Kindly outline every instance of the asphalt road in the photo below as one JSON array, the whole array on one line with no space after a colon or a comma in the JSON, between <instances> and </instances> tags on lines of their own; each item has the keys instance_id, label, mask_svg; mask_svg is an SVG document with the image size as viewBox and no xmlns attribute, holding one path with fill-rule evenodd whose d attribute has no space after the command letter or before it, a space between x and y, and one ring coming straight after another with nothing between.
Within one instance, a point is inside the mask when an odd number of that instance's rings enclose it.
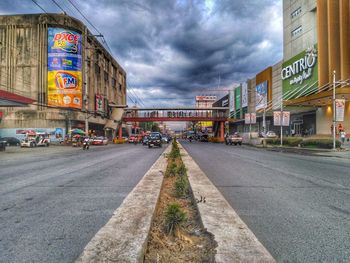
<instances>
[{"instance_id":1,"label":"asphalt road","mask_svg":"<svg viewBox=\"0 0 350 263\"><path fill-rule=\"evenodd\" d=\"M350 262L350 161L346 159L312 156L273 152L246 147L232 146L194 142L181 142L185 148L220 191L243 220L278 262Z\"/></svg>"},{"instance_id":2,"label":"asphalt road","mask_svg":"<svg viewBox=\"0 0 350 263\"><path fill-rule=\"evenodd\" d=\"M149 149L140 145L109 145L91 147L90 151L84 151L80 148L75 148L63 146L54 146L47 148L24 149L8 147L5 153L0 151L0 262L73 262L80 254L85 246L101 227L105 225L114 211L157 159L166 147Z\"/></svg>"}]
</instances>

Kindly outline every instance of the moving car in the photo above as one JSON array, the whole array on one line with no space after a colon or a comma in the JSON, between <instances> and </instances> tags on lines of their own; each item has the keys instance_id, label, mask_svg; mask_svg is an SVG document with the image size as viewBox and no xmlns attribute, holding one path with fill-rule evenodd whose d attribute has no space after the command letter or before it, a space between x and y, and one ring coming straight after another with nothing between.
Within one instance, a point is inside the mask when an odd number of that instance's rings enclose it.
<instances>
[{"instance_id":1,"label":"moving car","mask_svg":"<svg viewBox=\"0 0 350 263\"><path fill-rule=\"evenodd\" d=\"M148 147L150 148L154 146L162 147L162 137L160 133L156 132L152 132L149 136Z\"/></svg>"},{"instance_id":2,"label":"moving car","mask_svg":"<svg viewBox=\"0 0 350 263\"><path fill-rule=\"evenodd\" d=\"M226 136L225 141L226 145L235 145L239 144L237 145L242 145L243 138L236 132L234 134Z\"/></svg>"},{"instance_id":3,"label":"moving car","mask_svg":"<svg viewBox=\"0 0 350 263\"><path fill-rule=\"evenodd\" d=\"M12 137L2 137L4 138L0 138L0 141L3 141L6 145L7 146L19 146L21 142L18 138Z\"/></svg>"},{"instance_id":4,"label":"moving car","mask_svg":"<svg viewBox=\"0 0 350 263\"><path fill-rule=\"evenodd\" d=\"M102 136L97 136L99 137L94 137L92 140L91 144L94 145L106 145L108 144L108 140L107 138Z\"/></svg>"}]
</instances>

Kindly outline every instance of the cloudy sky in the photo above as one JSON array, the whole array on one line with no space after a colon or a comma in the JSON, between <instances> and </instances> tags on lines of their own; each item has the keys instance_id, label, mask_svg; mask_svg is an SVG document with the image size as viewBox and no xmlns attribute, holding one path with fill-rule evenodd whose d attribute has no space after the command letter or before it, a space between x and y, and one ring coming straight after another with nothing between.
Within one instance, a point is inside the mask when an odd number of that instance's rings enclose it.
<instances>
[{"instance_id":1,"label":"cloudy sky","mask_svg":"<svg viewBox=\"0 0 350 263\"><path fill-rule=\"evenodd\" d=\"M228 89L251 77L268 66L276 63L282 59L282 0L70 0L104 36L114 56L127 72L128 84L133 89L129 91L129 104L136 100L142 106L193 105L195 95L226 95L215 91L215 89ZM34 2L36 1L46 12L57 13L62 12L55 2L70 15L79 19L89 26L92 32L96 32L77 11L68 0L10 0L0 0L0 14L38 13L43 12Z\"/></svg>"}]
</instances>

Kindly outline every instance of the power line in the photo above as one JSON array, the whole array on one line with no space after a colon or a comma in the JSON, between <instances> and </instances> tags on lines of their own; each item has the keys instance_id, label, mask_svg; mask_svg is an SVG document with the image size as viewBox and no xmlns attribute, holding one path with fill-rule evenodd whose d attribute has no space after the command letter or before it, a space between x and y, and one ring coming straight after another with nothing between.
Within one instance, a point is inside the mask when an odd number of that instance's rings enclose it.
<instances>
[{"instance_id":1,"label":"power line","mask_svg":"<svg viewBox=\"0 0 350 263\"><path fill-rule=\"evenodd\" d=\"M56 5L56 6L60 8L62 12L66 13L64 9L54 0L51 1Z\"/></svg>"}]
</instances>

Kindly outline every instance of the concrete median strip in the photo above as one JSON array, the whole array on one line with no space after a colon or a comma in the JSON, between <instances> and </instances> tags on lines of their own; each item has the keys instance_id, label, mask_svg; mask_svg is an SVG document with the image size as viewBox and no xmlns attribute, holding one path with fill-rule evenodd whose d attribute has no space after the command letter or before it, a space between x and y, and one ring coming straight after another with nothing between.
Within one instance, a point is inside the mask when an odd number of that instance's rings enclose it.
<instances>
[{"instance_id":1,"label":"concrete median strip","mask_svg":"<svg viewBox=\"0 0 350 263\"><path fill-rule=\"evenodd\" d=\"M167 164L166 154L170 152L171 146L169 146L153 165L138 184L126 198L104 227L103 226L87 245L81 255L75 263L109 262L115 262L132 263L143 262L143 259L154 214L158 200L163 179ZM219 263L248 262L275 262L269 253L239 217L217 189L211 182L204 173L184 149L180 144L180 149L183 161L187 169L187 173L198 208L204 228L213 235L217 244L215 262Z\"/></svg>"},{"instance_id":2,"label":"concrete median strip","mask_svg":"<svg viewBox=\"0 0 350 263\"><path fill-rule=\"evenodd\" d=\"M167 160L165 156L169 151L171 147L168 147L133 190L124 200L118 209L114 212L112 217L105 226L101 228L88 244L81 255L76 261L77 263L108 262L121 262L125 263L132 262L142 262L147 243L149 231L158 199L163 178L163 174L166 168Z\"/></svg>"},{"instance_id":3,"label":"concrete median strip","mask_svg":"<svg viewBox=\"0 0 350 263\"><path fill-rule=\"evenodd\" d=\"M211 182L183 147L179 146L183 161L187 169L187 172L191 186L198 208L204 228L213 235L218 245L216 249L217 253L215 259L217 263L246 262L275 262L273 258L263 245L259 241L247 226L241 219L218 190Z\"/></svg>"}]
</instances>

